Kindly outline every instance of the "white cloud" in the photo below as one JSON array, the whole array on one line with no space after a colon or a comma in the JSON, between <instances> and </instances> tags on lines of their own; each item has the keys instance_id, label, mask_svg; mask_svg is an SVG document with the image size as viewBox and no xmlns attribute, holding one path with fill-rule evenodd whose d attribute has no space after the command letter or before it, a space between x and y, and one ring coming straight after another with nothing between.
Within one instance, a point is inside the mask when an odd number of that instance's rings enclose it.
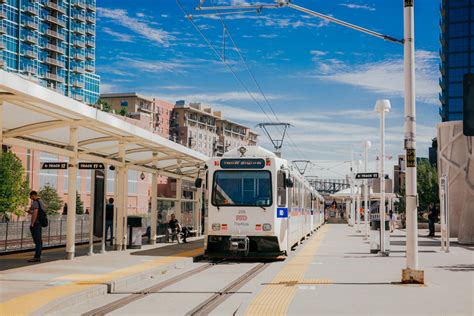
<instances>
[{"instance_id":1,"label":"white cloud","mask_svg":"<svg viewBox=\"0 0 474 316\"><path fill-rule=\"evenodd\" d=\"M350 65L336 59L318 59L316 62L316 72L314 76L322 80L331 81L356 86L378 93L388 95L403 96L404 92L404 70L402 58L391 58L383 61L371 62L360 65ZM438 104L437 95L439 91L438 82L438 62L436 53L422 50L416 52L416 87L417 99L427 103Z\"/></svg>"},{"instance_id":2,"label":"white cloud","mask_svg":"<svg viewBox=\"0 0 474 316\"><path fill-rule=\"evenodd\" d=\"M327 52L318 50L311 50L310 53L311 55L318 56L323 56L327 54Z\"/></svg>"},{"instance_id":3,"label":"white cloud","mask_svg":"<svg viewBox=\"0 0 474 316\"><path fill-rule=\"evenodd\" d=\"M116 91L117 91L117 86L112 84L106 83L101 83L100 86L100 93L110 93Z\"/></svg>"},{"instance_id":4,"label":"white cloud","mask_svg":"<svg viewBox=\"0 0 474 316\"><path fill-rule=\"evenodd\" d=\"M343 3L339 5L352 9L362 9L370 11L374 11L376 10L375 8L368 5L361 5L350 3Z\"/></svg>"},{"instance_id":5,"label":"white cloud","mask_svg":"<svg viewBox=\"0 0 474 316\"><path fill-rule=\"evenodd\" d=\"M111 28L104 27L102 30L103 32L112 36L114 40L122 42L133 42L133 38L131 35L123 33L116 32L110 29Z\"/></svg>"},{"instance_id":6,"label":"white cloud","mask_svg":"<svg viewBox=\"0 0 474 316\"><path fill-rule=\"evenodd\" d=\"M166 86L161 86L162 89L171 90L181 90L190 89L194 88L192 86L178 85L168 85Z\"/></svg>"},{"instance_id":7,"label":"white cloud","mask_svg":"<svg viewBox=\"0 0 474 316\"><path fill-rule=\"evenodd\" d=\"M159 96L173 102L177 100L185 100L191 102L200 102L206 104L214 103L219 102L226 102L249 101L254 100L246 92L242 92L230 91L232 92L208 93L200 93L184 95L163 95ZM260 101L264 101L263 97L257 92L253 92L252 94L256 100ZM266 96L268 100L273 100L282 98L281 96L268 94Z\"/></svg>"},{"instance_id":8,"label":"white cloud","mask_svg":"<svg viewBox=\"0 0 474 316\"><path fill-rule=\"evenodd\" d=\"M276 34L260 34L259 36L260 38L264 38L271 39L276 38L279 36Z\"/></svg>"},{"instance_id":9,"label":"white cloud","mask_svg":"<svg viewBox=\"0 0 474 316\"><path fill-rule=\"evenodd\" d=\"M184 72L185 67L186 68L190 66L185 63L175 60L167 61L163 61L135 59L127 57L119 57L122 64L125 63L126 67L131 70L133 69L134 72L150 72L154 73L167 72Z\"/></svg>"},{"instance_id":10,"label":"white cloud","mask_svg":"<svg viewBox=\"0 0 474 316\"><path fill-rule=\"evenodd\" d=\"M137 19L129 16L127 10L117 9L110 9L101 7L97 7L97 12L100 17L106 18L121 26L126 28L143 37L157 44L167 47L170 41L175 39L175 37L169 33L161 29L154 28L149 26L150 25Z\"/></svg>"}]
</instances>

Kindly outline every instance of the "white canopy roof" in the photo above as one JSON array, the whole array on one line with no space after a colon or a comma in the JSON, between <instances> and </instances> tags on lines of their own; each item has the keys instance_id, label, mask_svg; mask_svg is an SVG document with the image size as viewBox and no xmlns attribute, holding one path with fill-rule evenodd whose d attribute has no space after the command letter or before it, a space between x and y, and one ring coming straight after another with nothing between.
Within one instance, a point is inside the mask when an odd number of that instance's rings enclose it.
<instances>
[{"instance_id":1,"label":"white canopy roof","mask_svg":"<svg viewBox=\"0 0 474 316\"><path fill-rule=\"evenodd\" d=\"M3 115L0 110L0 122L3 135L3 144L39 150L71 158L74 154L69 145L70 127L77 127L78 147L78 158L85 161L100 162L121 167L124 163L118 159L119 153L119 143L123 143L125 148L125 163L129 168L149 172L158 171L159 174L173 177L180 176L191 179L209 157L143 129L128 123L112 115L79 102L13 73L0 70L0 102L3 102Z\"/></svg>"},{"instance_id":2,"label":"white canopy roof","mask_svg":"<svg viewBox=\"0 0 474 316\"><path fill-rule=\"evenodd\" d=\"M351 197L351 190L352 189L349 188L342 190L330 195L330 198L339 199L350 199ZM372 200L376 199L374 200L380 199L380 193L374 193L371 187L369 193L369 198ZM387 199L395 198L397 194L385 192L385 195ZM354 195L357 195L357 193L361 194L363 196L364 192L362 188L359 187L359 189L354 189Z\"/></svg>"}]
</instances>

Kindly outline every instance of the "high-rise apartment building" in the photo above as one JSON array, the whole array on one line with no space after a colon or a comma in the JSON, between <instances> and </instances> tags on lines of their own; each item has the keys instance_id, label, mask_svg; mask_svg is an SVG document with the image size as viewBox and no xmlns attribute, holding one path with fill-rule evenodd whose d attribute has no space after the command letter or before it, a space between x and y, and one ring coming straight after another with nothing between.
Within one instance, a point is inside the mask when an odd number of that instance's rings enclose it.
<instances>
[{"instance_id":1,"label":"high-rise apartment building","mask_svg":"<svg viewBox=\"0 0 474 316\"><path fill-rule=\"evenodd\" d=\"M440 41L441 45L440 54L441 59L440 70L441 74L440 83L441 88L440 99L441 104L440 115L443 121L462 120L463 94L463 75L469 73L474 73L474 0L442 0L440 26L441 30Z\"/></svg>"},{"instance_id":2,"label":"high-rise apartment building","mask_svg":"<svg viewBox=\"0 0 474 316\"><path fill-rule=\"evenodd\" d=\"M40 84L80 101L90 104L95 104L99 97L99 89L100 77L95 74L96 0L0 0L0 65L3 69L31 77Z\"/></svg>"}]
</instances>

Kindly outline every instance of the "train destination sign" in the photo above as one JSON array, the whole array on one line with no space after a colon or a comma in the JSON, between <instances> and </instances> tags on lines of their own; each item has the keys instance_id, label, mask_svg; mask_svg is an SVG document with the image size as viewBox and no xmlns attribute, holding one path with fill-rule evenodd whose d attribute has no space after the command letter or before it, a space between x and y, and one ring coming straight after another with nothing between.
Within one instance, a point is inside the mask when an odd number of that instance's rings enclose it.
<instances>
[{"instance_id":1,"label":"train destination sign","mask_svg":"<svg viewBox=\"0 0 474 316\"><path fill-rule=\"evenodd\" d=\"M84 162L79 162L78 165L78 169L96 170L97 169L105 169L105 165L102 163Z\"/></svg>"},{"instance_id":2,"label":"train destination sign","mask_svg":"<svg viewBox=\"0 0 474 316\"><path fill-rule=\"evenodd\" d=\"M42 162L41 168L44 169L54 170L67 169L68 167L68 163L66 162L44 162L43 164Z\"/></svg>"},{"instance_id":3,"label":"train destination sign","mask_svg":"<svg viewBox=\"0 0 474 316\"><path fill-rule=\"evenodd\" d=\"M375 179L379 178L379 174L377 173L357 173L356 175L356 179Z\"/></svg>"},{"instance_id":4,"label":"train destination sign","mask_svg":"<svg viewBox=\"0 0 474 316\"><path fill-rule=\"evenodd\" d=\"M261 169L265 167L265 160L261 159L222 159L220 162L220 167L223 169Z\"/></svg>"}]
</instances>

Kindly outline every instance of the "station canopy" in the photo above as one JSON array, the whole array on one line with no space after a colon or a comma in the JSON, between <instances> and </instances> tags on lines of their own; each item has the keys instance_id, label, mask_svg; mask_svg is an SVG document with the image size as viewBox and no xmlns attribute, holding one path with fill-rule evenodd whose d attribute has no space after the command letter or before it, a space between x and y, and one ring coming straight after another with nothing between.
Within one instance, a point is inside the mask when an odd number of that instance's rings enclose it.
<instances>
[{"instance_id":1,"label":"station canopy","mask_svg":"<svg viewBox=\"0 0 474 316\"><path fill-rule=\"evenodd\" d=\"M77 128L78 160L92 162L99 162L118 167L123 166L143 172L157 172L162 176L179 177L192 179L204 164L208 157L193 150L171 141L149 131L126 122L118 117L67 97L55 91L40 85L32 79L28 79L15 74L0 70L0 102L3 102L3 116L0 111L3 137L3 144L38 150L66 157L75 157L70 145L70 128ZM124 162L119 157L120 142L125 149Z\"/></svg>"}]
</instances>

